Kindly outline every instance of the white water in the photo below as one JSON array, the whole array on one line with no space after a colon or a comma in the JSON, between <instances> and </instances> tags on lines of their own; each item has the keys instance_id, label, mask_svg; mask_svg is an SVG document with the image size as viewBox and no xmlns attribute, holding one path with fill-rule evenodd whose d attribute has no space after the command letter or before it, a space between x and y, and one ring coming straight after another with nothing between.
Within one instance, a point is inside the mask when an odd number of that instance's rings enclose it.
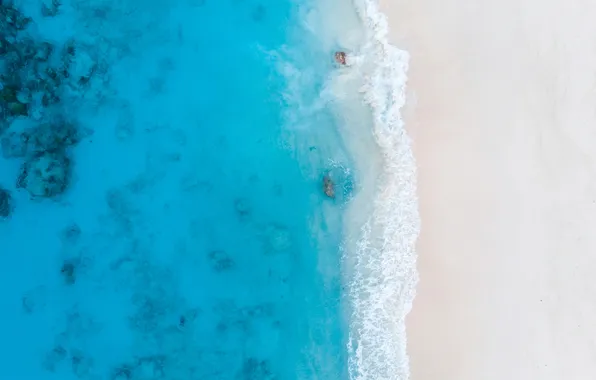
<instances>
[{"instance_id":1,"label":"white water","mask_svg":"<svg viewBox=\"0 0 596 380\"><path fill-rule=\"evenodd\" d=\"M335 0L317 1L316 6L303 10L300 38L305 39L304 28L312 33L309 42L328 52L340 50L348 52L348 67L338 67L327 81L319 97L314 99L300 93L305 83L316 77L317 66L312 64L298 68L287 63L300 61L295 57L283 60L284 55L292 55L291 50L275 54L281 72L290 79L289 102L293 104L294 120L288 121L290 141L301 147L292 151L308 152L304 147L316 141L322 157L328 155L331 161L342 163L349 159L338 154L336 138L349 152L357 182L357 193L347 207L344 219L343 274L346 293L344 299L349 331L349 375L352 380L409 379L409 362L406 350L405 318L411 307L417 282L415 243L419 233L420 224L417 206L416 185L416 167L411 147L400 112L405 103L405 92L409 54L391 45L387 42L388 25L375 0L354 0L353 4ZM301 122L324 108L330 108L338 122L339 136ZM333 208L326 208L321 216L333 224L337 216Z\"/></svg>"},{"instance_id":2,"label":"white water","mask_svg":"<svg viewBox=\"0 0 596 380\"><path fill-rule=\"evenodd\" d=\"M420 224L417 206L416 185L416 167L409 139L400 112L405 103L405 92L409 54L391 45L387 42L388 25L375 0L355 0L354 5L364 29L364 42L358 49L351 69L361 80L360 92L372 113L372 135L375 147L362 142L365 138L349 143L360 171L368 174L360 177L362 189L351 205L346 222L345 270L349 293L349 378L356 380L409 379L409 362L406 350L405 317L411 308L417 282L415 243L419 233Z\"/></svg>"}]
</instances>

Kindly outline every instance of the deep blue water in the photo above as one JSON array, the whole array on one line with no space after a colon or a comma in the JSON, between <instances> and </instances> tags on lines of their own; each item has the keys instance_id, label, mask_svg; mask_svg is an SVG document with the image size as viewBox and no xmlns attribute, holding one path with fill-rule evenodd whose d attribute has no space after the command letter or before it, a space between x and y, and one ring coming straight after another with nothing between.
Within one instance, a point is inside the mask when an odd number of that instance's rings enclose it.
<instances>
[{"instance_id":1,"label":"deep blue water","mask_svg":"<svg viewBox=\"0 0 596 380\"><path fill-rule=\"evenodd\" d=\"M287 0L106 0L14 1L14 8L32 21L17 26L13 18L3 24L2 119L3 156L0 160L0 180L7 211L0 221L0 312L0 379L172 379L337 379L346 378L346 336L340 277L341 201L328 199L322 192L322 178L329 165L316 141L287 132L292 119L334 135L334 118L324 108L303 116L295 99L315 99L330 69L332 53L300 38L299 11L310 4ZM290 63L311 73L289 97L291 79L281 74L278 67ZM27 55L26 50L41 51L43 41L52 45L52 52L43 57ZM342 149L339 141L322 141L327 148ZM1 12L13 12L5 1Z\"/></svg>"}]
</instances>

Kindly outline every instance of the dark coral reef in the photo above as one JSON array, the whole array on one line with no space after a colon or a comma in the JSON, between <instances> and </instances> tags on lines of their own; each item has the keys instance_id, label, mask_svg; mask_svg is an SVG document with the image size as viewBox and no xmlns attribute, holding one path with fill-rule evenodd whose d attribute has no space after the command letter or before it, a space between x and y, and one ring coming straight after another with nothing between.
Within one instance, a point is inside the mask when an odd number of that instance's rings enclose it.
<instances>
[{"instance_id":1,"label":"dark coral reef","mask_svg":"<svg viewBox=\"0 0 596 380\"><path fill-rule=\"evenodd\" d=\"M79 142L83 136L79 124L67 117L66 105L63 100L65 92L72 97L73 93L82 95L97 65L83 50L79 51L76 41L71 41L61 44L33 38L33 33L29 33L28 27L33 23L32 19L22 14L11 1L0 1L0 147L4 158L22 159L22 166L16 187L26 189L32 197L53 198L65 192L71 182L73 159L70 149ZM51 16L57 14L60 4L57 0L53 0L44 5L43 16ZM85 61L85 64L72 64L79 60ZM89 68L81 71L82 66Z\"/></svg>"}]
</instances>

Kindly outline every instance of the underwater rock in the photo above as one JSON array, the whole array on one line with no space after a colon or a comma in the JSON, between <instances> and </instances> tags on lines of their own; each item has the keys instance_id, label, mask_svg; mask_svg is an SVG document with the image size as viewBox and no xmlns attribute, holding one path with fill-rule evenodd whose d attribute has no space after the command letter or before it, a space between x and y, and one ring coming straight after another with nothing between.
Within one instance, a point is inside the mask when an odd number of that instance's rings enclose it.
<instances>
[{"instance_id":1,"label":"underwater rock","mask_svg":"<svg viewBox=\"0 0 596 380\"><path fill-rule=\"evenodd\" d=\"M65 77L71 77L76 85L84 85L88 83L91 78L98 70L98 64L94 58L88 53L84 46L77 46L75 42L70 41L66 46L62 56Z\"/></svg>"},{"instance_id":2,"label":"underwater rock","mask_svg":"<svg viewBox=\"0 0 596 380\"><path fill-rule=\"evenodd\" d=\"M65 261L62 266L61 269L61 273L64 278L66 284L71 285L75 283L76 281L76 265L74 262L70 261Z\"/></svg>"},{"instance_id":3,"label":"underwater rock","mask_svg":"<svg viewBox=\"0 0 596 380\"><path fill-rule=\"evenodd\" d=\"M47 67L44 71L39 73L40 78L43 80L47 81L47 83L56 87L60 84L62 79L61 72L55 68L51 67Z\"/></svg>"},{"instance_id":4,"label":"underwater rock","mask_svg":"<svg viewBox=\"0 0 596 380\"><path fill-rule=\"evenodd\" d=\"M0 104L3 110L3 116L7 118L12 118L20 116L28 116L28 106L27 104L30 99L26 91L22 91L18 86L12 85L4 85L0 90Z\"/></svg>"},{"instance_id":5,"label":"underwater rock","mask_svg":"<svg viewBox=\"0 0 596 380\"><path fill-rule=\"evenodd\" d=\"M244 361L242 368L241 373L239 377L243 380L271 380L275 379L274 375L273 375L268 362L264 360L260 360L253 358L249 358Z\"/></svg>"},{"instance_id":6,"label":"underwater rock","mask_svg":"<svg viewBox=\"0 0 596 380\"><path fill-rule=\"evenodd\" d=\"M71 39L64 45L64 49L62 52L62 59L64 64L65 62L68 67L70 64L73 60L75 56L76 52L76 45L75 41Z\"/></svg>"},{"instance_id":7,"label":"underwater rock","mask_svg":"<svg viewBox=\"0 0 596 380\"><path fill-rule=\"evenodd\" d=\"M51 350L51 351L46 354L43 363L44 368L49 371L54 372L57 365L65 359L67 355L67 351L62 346L58 345Z\"/></svg>"},{"instance_id":8,"label":"underwater rock","mask_svg":"<svg viewBox=\"0 0 596 380\"><path fill-rule=\"evenodd\" d=\"M76 351L72 353L71 360L71 367L72 371L77 377L86 379L93 366L93 360L87 356L80 350L76 350Z\"/></svg>"},{"instance_id":9,"label":"underwater rock","mask_svg":"<svg viewBox=\"0 0 596 380\"><path fill-rule=\"evenodd\" d=\"M48 61L54 49L54 46L50 43L45 41L38 44L34 58L39 61L44 62Z\"/></svg>"},{"instance_id":10,"label":"underwater rock","mask_svg":"<svg viewBox=\"0 0 596 380\"><path fill-rule=\"evenodd\" d=\"M252 19L256 22L262 22L266 15L266 8L264 7L265 6L259 5L255 7L252 12Z\"/></svg>"},{"instance_id":11,"label":"underwater rock","mask_svg":"<svg viewBox=\"0 0 596 380\"><path fill-rule=\"evenodd\" d=\"M137 209L132 206L132 202L127 192L119 189L111 189L106 192L105 197L107 205L111 212L116 215L124 217L137 213Z\"/></svg>"},{"instance_id":12,"label":"underwater rock","mask_svg":"<svg viewBox=\"0 0 596 380\"><path fill-rule=\"evenodd\" d=\"M187 324L187 320L185 316L184 315L180 315L179 318L177 326L180 331L184 331L186 328Z\"/></svg>"},{"instance_id":13,"label":"underwater rock","mask_svg":"<svg viewBox=\"0 0 596 380\"><path fill-rule=\"evenodd\" d=\"M12 5L12 1L4 1L4 0L0 2L0 30L7 32L15 32L23 29L32 21L31 18L25 17L19 10L15 9Z\"/></svg>"},{"instance_id":14,"label":"underwater rock","mask_svg":"<svg viewBox=\"0 0 596 380\"><path fill-rule=\"evenodd\" d=\"M190 310L180 315L178 319L177 328L181 331L187 330L186 329L189 324L190 324L194 323L197 319L200 313L200 309L190 309Z\"/></svg>"},{"instance_id":15,"label":"underwater rock","mask_svg":"<svg viewBox=\"0 0 596 380\"><path fill-rule=\"evenodd\" d=\"M4 107L0 104L0 136L2 136L9 126L9 124L6 116Z\"/></svg>"},{"instance_id":16,"label":"underwater rock","mask_svg":"<svg viewBox=\"0 0 596 380\"><path fill-rule=\"evenodd\" d=\"M42 16L47 17L53 17L57 15L59 13L59 9L62 3L58 0L42 0L41 11Z\"/></svg>"},{"instance_id":17,"label":"underwater rock","mask_svg":"<svg viewBox=\"0 0 596 380\"><path fill-rule=\"evenodd\" d=\"M208 257L211 266L214 271L218 273L228 270L232 269L235 265L233 259L229 257L227 253L221 250L217 250L209 252Z\"/></svg>"},{"instance_id":18,"label":"underwater rock","mask_svg":"<svg viewBox=\"0 0 596 380\"><path fill-rule=\"evenodd\" d=\"M248 199L244 198L237 198L234 202L234 208L238 216L242 219L246 219L250 214L252 210L252 208Z\"/></svg>"},{"instance_id":19,"label":"underwater rock","mask_svg":"<svg viewBox=\"0 0 596 380\"><path fill-rule=\"evenodd\" d=\"M115 368L112 372L111 377L110 375L110 380L131 380L133 377L133 370L131 366L127 365L122 365L122 366Z\"/></svg>"},{"instance_id":20,"label":"underwater rock","mask_svg":"<svg viewBox=\"0 0 596 380\"><path fill-rule=\"evenodd\" d=\"M60 102L60 97L57 95L51 92L46 92L42 97L42 106L47 107L57 103Z\"/></svg>"},{"instance_id":21,"label":"underwater rock","mask_svg":"<svg viewBox=\"0 0 596 380\"><path fill-rule=\"evenodd\" d=\"M71 168L71 161L65 154L56 152L46 153L34 156L23 164L20 175L17 182L17 187L24 188L34 197L46 197L50 198L62 194L67 188L70 182Z\"/></svg>"},{"instance_id":22,"label":"underwater rock","mask_svg":"<svg viewBox=\"0 0 596 380\"><path fill-rule=\"evenodd\" d=\"M32 96L31 89L26 87L20 89L16 96L17 100L17 102L24 104L29 104L32 100Z\"/></svg>"},{"instance_id":23,"label":"underwater rock","mask_svg":"<svg viewBox=\"0 0 596 380\"><path fill-rule=\"evenodd\" d=\"M20 116L28 116L29 111L29 107L26 103L22 103L15 95L14 100L3 100L0 94L0 104L1 116L6 120L10 120Z\"/></svg>"},{"instance_id":24,"label":"underwater rock","mask_svg":"<svg viewBox=\"0 0 596 380\"><path fill-rule=\"evenodd\" d=\"M13 44L5 38L4 37L4 36L0 34L0 55L4 56L6 54L13 49Z\"/></svg>"},{"instance_id":25,"label":"underwater rock","mask_svg":"<svg viewBox=\"0 0 596 380\"><path fill-rule=\"evenodd\" d=\"M5 103L9 103L17 101L17 99L18 87L17 87L13 85L3 85L2 89L0 89L0 101Z\"/></svg>"},{"instance_id":26,"label":"underwater rock","mask_svg":"<svg viewBox=\"0 0 596 380\"><path fill-rule=\"evenodd\" d=\"M162 94L165 86L165 79L160 77L156 77L158 78L153 78L149 79L149 90L151 94Z\"/></svg>"},{"instance_id":27,"label":"underwater rock","mask_svg":"<svg viewBox=\"0 0 596 380\"><path fill-rule=\"evenodd\" d=\"M0 218L7 218L11 215L13 208L11 195L8 190L4 189L5 188L0 187Z\"/></svg>"},{"instance_id":28,"label":"underwater rock","mask_svg":"<svg viewBox=\"0 0 596 380\"><path fill-rule=\"evenodd\" d=\"M81 139L81 135L76 127L71 123L63 121L62 121L41 125L33 130L28 140L32 152L58 152L63 151L67 148L78 143Z\"/></svg>"},{"instance_id":29,"label":"underwater rock","mask_svg":"<svg viewBox=\"0 0 596 380\"><path fill-rule=\"evenodd\" d=\"M77 224L73 223L65 228L62 232L61 235L63 241L69 243L73 243L77 241L81 234L81 230L79 226Z\"/></svg>"},{"instance_id":30,"label":"underwater rock","mask_svg":"<svg viewBox=\"0 0 596 380\"><path fill-rule=\"evenodd\" d=\"M4 134L0 140L0 146L2 150L2 153L5 158L24 157L27 153L29 135L25 132L10 131L10 130Z\"/></svg>"},{"instance_id":31,"label":"underwater rock","mask_svg":"<svg viewBox=\"0 0 596 380\"><path fill-rule=\"evenodd\" d=\"M39 47L35 42L35 41L29 38L25 38L19 40L14 46L16 47L15 51L17 52L18 56L18 62L19 66L24 68L33 58L37 55Z\"/></svg>"},{"instance_id":32,"label":"underwater rock","mask_svg":"<svg viewBox=\"0 0 596 380\"><path fill-rule=\"evenodd\" d=\"M10 103L9 103L7 108L9 115L14 117L19 116L27 116L28 114L28 108L27 104L22 103L18 101Z\"/></svg>"},{"instance_id":33,"label":"underwater rock","mask_svg":"<svg viewBox=\"0 0 596 380\"><path fill-rule=\"evenodd\" d=\"M137 359L136 364L123 364L113 370L109 379L112 380L130 380L134 379L145 380L157 380L165 378L165 368L166 356L154 355L152 356L147 356Z\"/></svg>"}]
</instances>

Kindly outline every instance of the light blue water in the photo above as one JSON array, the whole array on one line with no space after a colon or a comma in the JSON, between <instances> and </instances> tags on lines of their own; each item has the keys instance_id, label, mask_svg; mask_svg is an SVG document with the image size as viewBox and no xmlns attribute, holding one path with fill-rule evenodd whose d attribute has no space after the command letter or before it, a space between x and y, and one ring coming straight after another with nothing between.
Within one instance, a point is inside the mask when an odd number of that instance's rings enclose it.
<instances>
[{"instance_id":1,"label":"light blue water","mask_svg":"<svg viewBox=\"0 0 596 380\"><path fill-rule=\"evenodd\" d=\"M325 152L343 150L340 139L304 145L287 140L287 121L299 117L321 135L335 135L334 118L324 108L303 117L292 109L300 106L287 96L289 79L276 70L279 57L270 51L291 51L297 68L309 63L312 75L292 98L316 98L330 69L332 53L300 41L297 11L308 4L290 0L65 0L61 1L15 0L14 7L33 20L17 32L12 18L3 26L2 119L3 156L0 160L0 185L5 191L6 216L0 219L0 379L137 379L341 379L346 377L346 331L342 313L342 288L339 252L343 201L327 199L322 192L322 176L330 166ZM30 38L29 50L40 52L44 40L54 49L49 56L27 56L23 43ZM58 170L40 184L40 167L49 159ZM10 12L6 1L1 12Z\"/></svg>"}]
</instances>

